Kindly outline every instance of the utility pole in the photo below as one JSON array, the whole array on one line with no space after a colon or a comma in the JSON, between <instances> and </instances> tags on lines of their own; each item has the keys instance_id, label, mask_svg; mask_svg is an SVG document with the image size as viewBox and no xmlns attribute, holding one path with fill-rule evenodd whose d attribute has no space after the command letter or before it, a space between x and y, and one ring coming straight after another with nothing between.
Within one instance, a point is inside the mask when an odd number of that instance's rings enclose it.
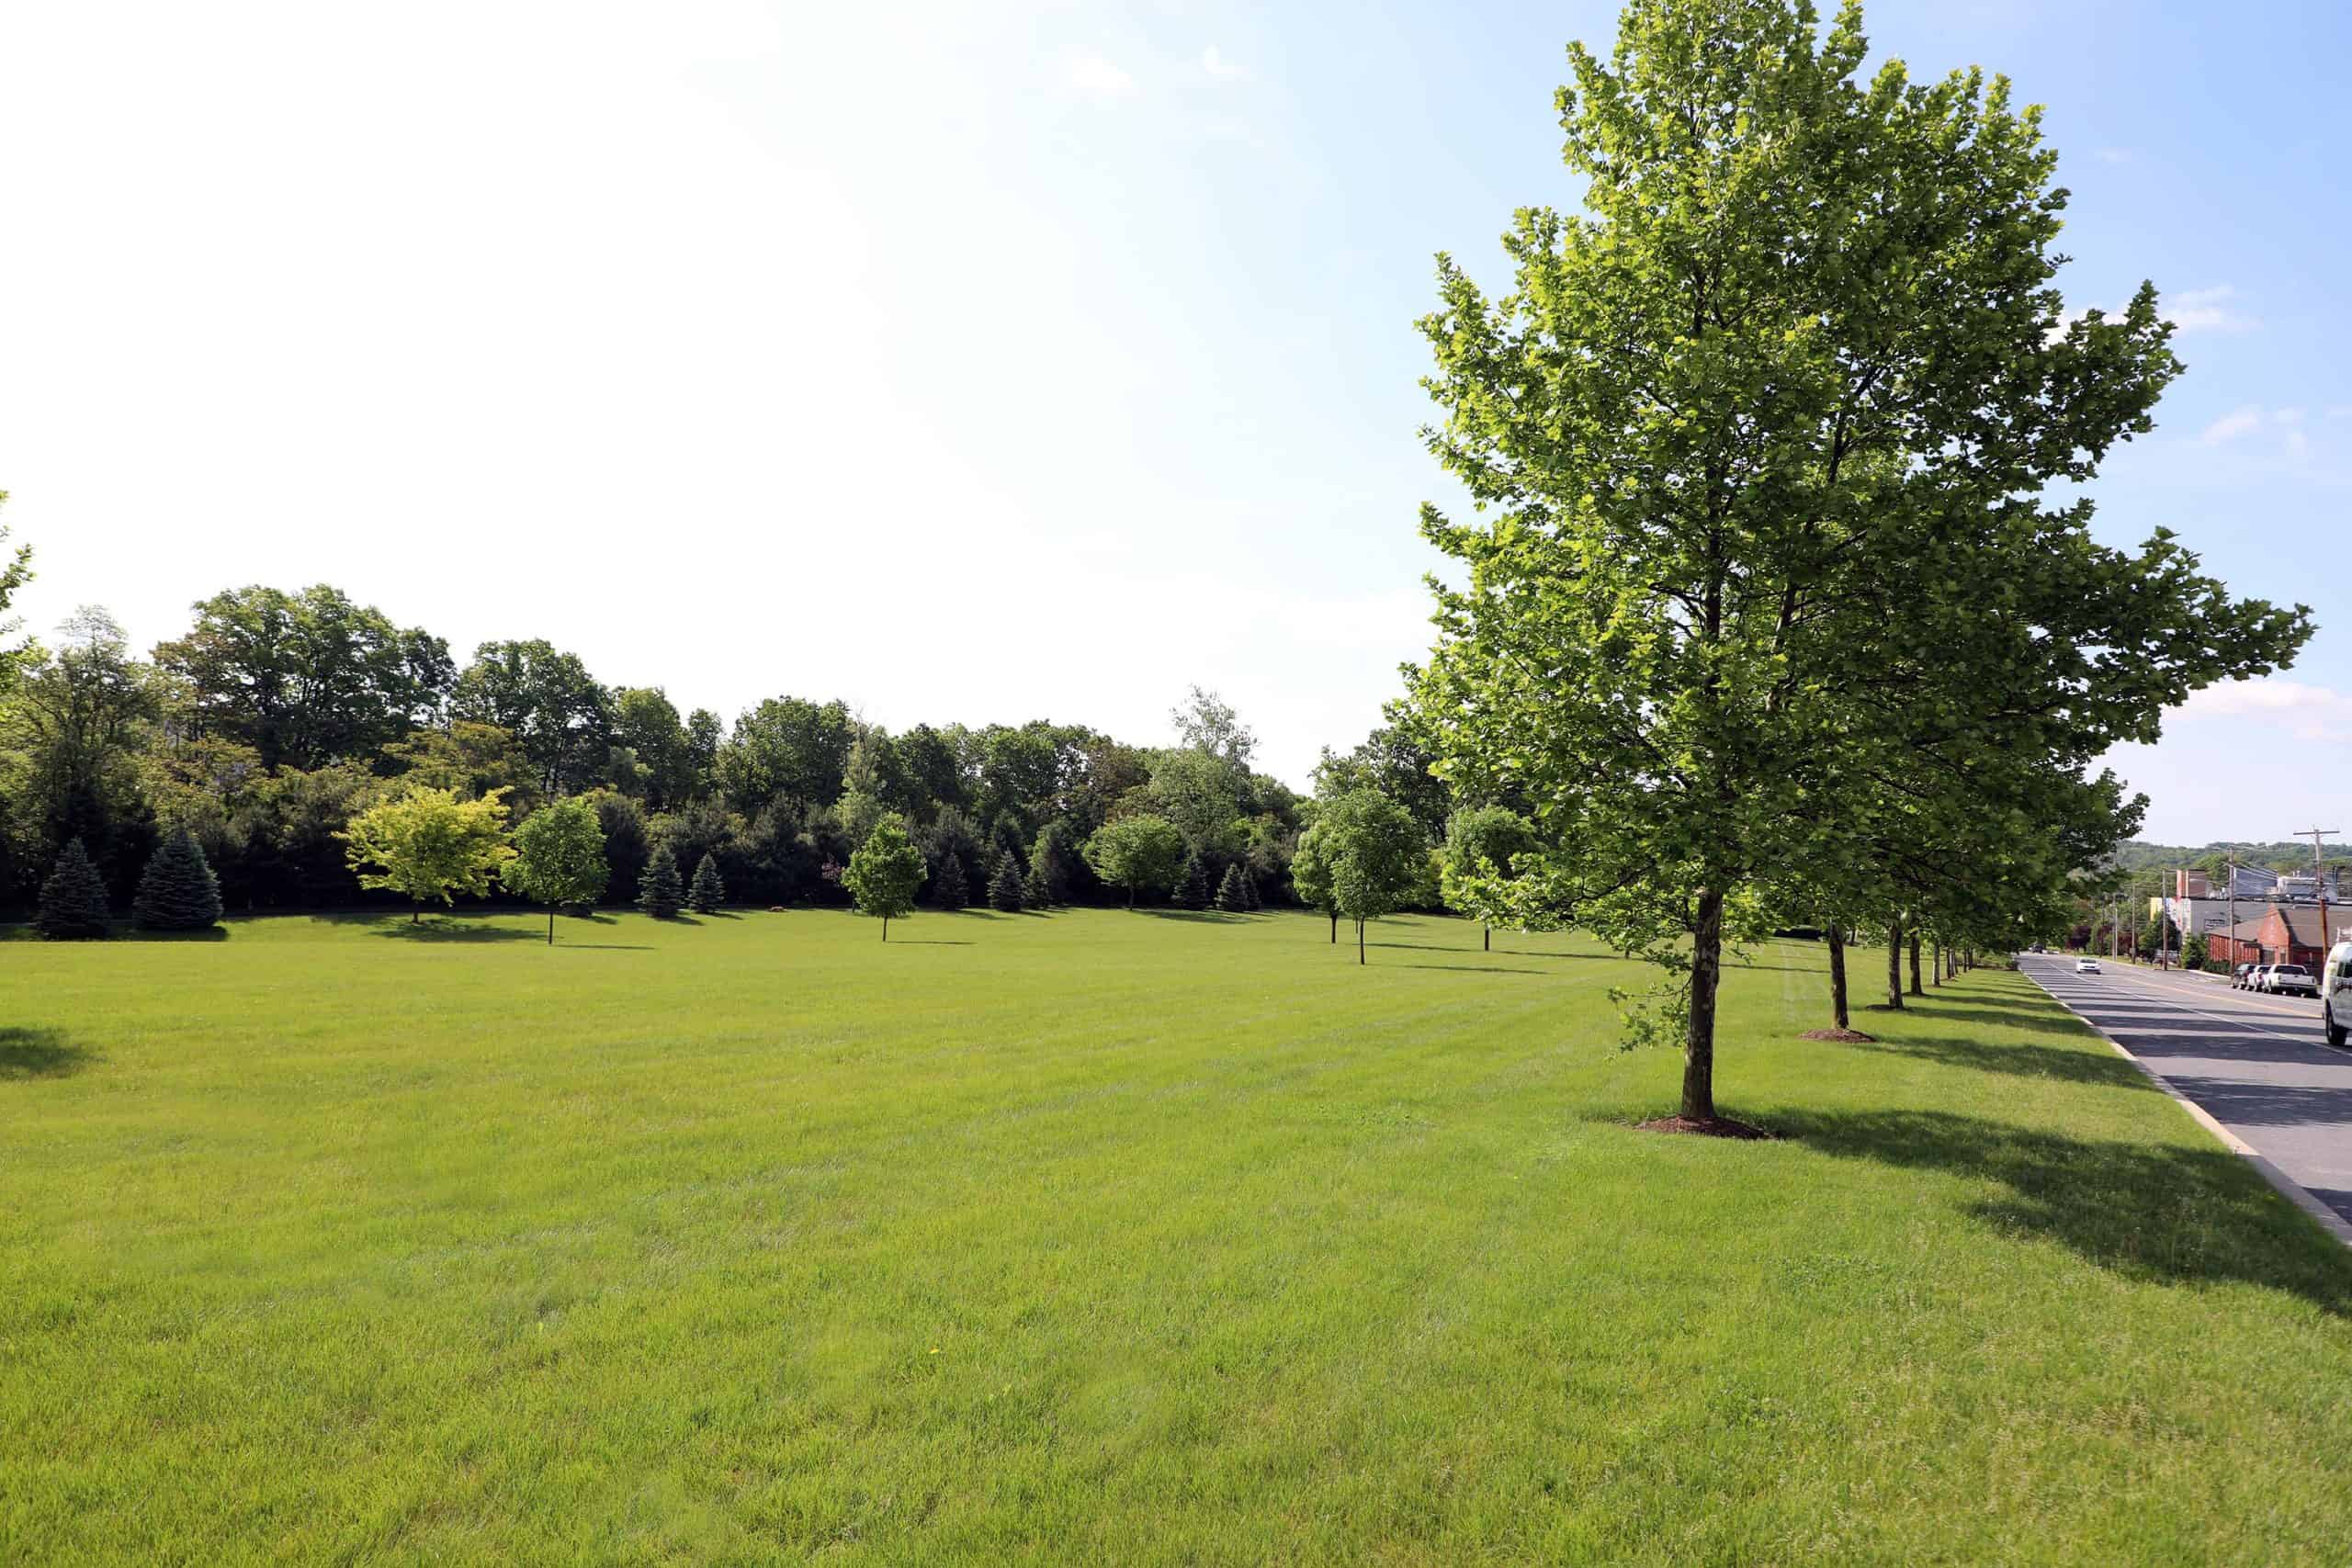
<instances>
[{"instance_id":1,"label":"utility pole","mask_svg":"<svg viewBox=\"0 0 2352 1568\"><path fill-rule=\"evenodd\" d=\"M2233 856L2225 863L2228 877L2227 898L2227 915L2230 947L2229 961L2231 980L2234 983L2238 963L2238 940L2235 935L2236 924L2234 891L2237 867Z\"/></svg>"},{"instance_id":2,"label":"utility pole","mask_svg":"<svg viewBox=\"0 0 2352 1568\"><path fill-rule=\"evenodd\" d=\"M2320 944L2324 964L2326 952L2333 946L2333 936L2328 925L2327 884L2322 844L2323 837L2338 835L2341 830L2315 829L2299 831L2296 836L2308 837L2312 840L2320 913Z\"/></svg>"}]
</instances>

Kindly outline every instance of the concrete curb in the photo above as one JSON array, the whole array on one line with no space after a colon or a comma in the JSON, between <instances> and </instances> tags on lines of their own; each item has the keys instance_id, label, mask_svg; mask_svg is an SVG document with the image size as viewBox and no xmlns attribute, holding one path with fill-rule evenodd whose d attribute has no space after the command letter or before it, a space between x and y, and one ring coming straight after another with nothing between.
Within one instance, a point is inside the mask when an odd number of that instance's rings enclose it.
<instances>
[{"instance_id":1,"label":"concrete curb","mask_svg":"<svg viewBox=\"0 0 2352 1568\"><path fill-rule=\"evenodd\" d=\"M2147 1077L2228 1149L2248 1162L2277 1191L2303 1212L2337 1242L2352 1249L2352 1225L2264 1156L2239 1138L2100 1027L2069 1007L2034 979L2038 987Z\"/></svg>"}]
</instances>

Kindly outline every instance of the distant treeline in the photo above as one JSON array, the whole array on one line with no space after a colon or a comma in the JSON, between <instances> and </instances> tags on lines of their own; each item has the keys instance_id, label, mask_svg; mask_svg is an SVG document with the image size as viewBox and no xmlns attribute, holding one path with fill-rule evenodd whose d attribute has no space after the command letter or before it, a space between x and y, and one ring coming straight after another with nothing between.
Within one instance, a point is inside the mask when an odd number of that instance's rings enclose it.
<instances>
[{"instance_id":1,"label":"distant treeline","mask_svg":"<svg viewBox=\"0 0 2352 1568\"><path fill-rule=\"evenodd\" d=\"M2311 874L2314 863L2310 841L2284 840L2267 843L2219 842L2195 848L2155 844L2134 840L2120 846L2110 862L2110 868L2131 874L2180 868L2203 871L2210 875L2221 875L2230 862L2291 875ZM2324 863L2331 872L2352 870L2352 858L2329 852Z\"/></svg>"},{"instance_id":2,"label":"distant treeline","mask_svg":"<svg viewBox=\"0 0 2352 1568\"><path fill-rule=\"evenodd\" d=\"M1228 705L1197 688L1175 713L1176 744L1149 747L1069 723L916 725L894 735L835 702L780 694L724 721L707 707L682 711L660 685L605 684L575 655L538 639L484 641L461 666L445 640L322 584L293 592L254 585L199 602L189 630L139 657L104 610L85 609L20 659L0 722L0 908L22 911L68 841L80 839L117 901L124 900L164 833L185 825L205 851L230 910L299 909L367 903L337 834L368 807L414 784L503 796L516 823L549 799L584 795L596 805L613 872L605 899L628 903L657 843L686 867L712 855L733 898L766 904L841 899L837 876L864 832L885 812L901 815L934 868L954 861L978 878L1006 857L1056 861L1073 900L1111 899L1080 849L1106 820L1147 811L1173 822L1212 881L1236 864L1272 897L1285 898L1306 800L1253 766L1255 739ZM1317 789L1376 788L1407 807L1432 845L1443 831L1446 796L1413 748L1385 729L1346 754L1325 753Z\"/></svg>"}]
</instances>

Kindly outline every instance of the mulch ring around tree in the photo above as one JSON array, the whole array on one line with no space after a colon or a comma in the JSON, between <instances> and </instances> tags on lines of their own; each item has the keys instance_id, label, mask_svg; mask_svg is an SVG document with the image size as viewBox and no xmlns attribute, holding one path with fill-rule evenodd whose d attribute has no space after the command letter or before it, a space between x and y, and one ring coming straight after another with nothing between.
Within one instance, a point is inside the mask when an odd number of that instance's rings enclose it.
<instances>
[{"instance_id":1,"label":"mulch ring around tree","mask_svg":"<svg viewBox=\"0 0 2352 1568\"><path fill-rule=\"evenodd\" d=\"M1777 1135L1754 1125L1725 1117L1696 1119L1676 1114L1643 1122L1636 1125L1639 1130L1736 1139L1777 1141Z\"/></svg>"},{"instance_id":2,"label":"mulch ring around tree","mask_svg":"<svg viewBox=\"0 0 2352 1568\"><path fill-rule=\"evenodd\" d=\"M1875 1043L1875 1037L1860 1032L1843 1028L1825 1028L1806 1031L1798 1037L1803 1040L1850 1043Z\"/></svg>"}]
</instances>

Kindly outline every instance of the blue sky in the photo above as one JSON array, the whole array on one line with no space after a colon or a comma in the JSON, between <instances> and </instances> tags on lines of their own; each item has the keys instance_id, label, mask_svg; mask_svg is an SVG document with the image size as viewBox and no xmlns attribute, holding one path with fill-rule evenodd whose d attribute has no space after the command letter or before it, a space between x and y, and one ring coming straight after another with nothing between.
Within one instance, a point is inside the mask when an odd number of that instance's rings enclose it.
<instances>
[{"instance_id":1,"label":"blue sky","mask_svg":"<svg viewBox=\"0 0 2352 1568\"><path fill-rule=\"evenodd\" d=\"M1567 38L1611 39L1611 6L425 6L384 12L299 6L0 8L0 484L44 574L22 605L37 626L87 601L110 605L142 644L178 631L190 599L236 582L329 581L453 639L542 635L581 651L599 673L731 712L771 693L844 696L881 723L1054 717L1154 739L1187 682L1218 686L1261 731L1265 761L1301 784L1318 746L1359 739L1427 640L1416 505L1449 492L1417 442L1432 252L1449 249L1490 278L1515 205L1573 202L1550 106ZM2290 678L2198 697L2156 748L2116 759L2152 800L2149 837L2270 839L2308 825L2352 828L2352 582L2338 512L2352 483L2336 80L2352 29L2333 6L1883 2L1869 8L1873 46L1925 73L1981 62L2042 104L2071 189L2069 301L2117 303L2145 276L2165 291L2190 370L2098 487L2101 532L2120 541L2171 525L2240 592L2312 603L2324 628Z\"/></svg>"}]
</instances>

